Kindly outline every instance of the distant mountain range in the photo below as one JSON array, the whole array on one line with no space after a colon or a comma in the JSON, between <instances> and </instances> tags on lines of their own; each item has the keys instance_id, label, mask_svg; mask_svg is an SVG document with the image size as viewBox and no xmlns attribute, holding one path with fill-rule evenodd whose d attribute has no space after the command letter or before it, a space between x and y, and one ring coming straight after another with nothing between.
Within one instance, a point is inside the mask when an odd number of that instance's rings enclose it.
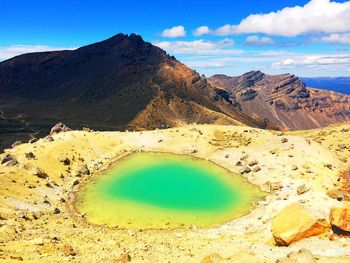
<instances>
[{"instance_id":1,"label":"distant mountain range","mask_svg":"<svg viewBox=\"0 0 350 263\"><path fill-rule=\"evenodd\" d=\"M98 130L141 130L167 127L190 123L210 123L233 125L247 125L252 127L302 129L320 127L339 121L350 120L349 97L314 89L307 89L304 83L296 77L288 74L284 75L272 76L257 72L250 72L239 77L230 77L222 75L213 76L209 82L204 76L189 68L161 49L146 42L138 35L117 34L109 39L73 50L35 53L21 55L0 63L0 149L7 147L14 141L19 139L23 141L46 134L51 126L60 121L73 128L89 127Z\"/></svg>"},{"instance_id":2,"label":"distant mountain range","mask_svg":"<svg viewBox=\"0 0 350 263\"><path fill-rule=\"evenodd\" d=\"M309 87L317 88L321 89L330 90L345 94L350 94L350 77L320 77L310 78L302 77L301 80Z\"/></svg>"},{"instance_id":3,"label":"distant mountain range","mask_svg":"<svg viewBox=\"0 0 350 263\"><path fill-rule=\"evenodd\" d=\"M256 116L267 119L270 124L287 129L306 129L322 127L326 126L330 124L350 120L350 96L324 90L307 88L300 78L290 74L274 75L268 75L258 71L252 71L241 76L235 77L231 77L224 75L216 75L208 79L212 84L222 88L230 94L230 99L238 105L243 112L251 116Z\"/></svg>"}]
</instances>

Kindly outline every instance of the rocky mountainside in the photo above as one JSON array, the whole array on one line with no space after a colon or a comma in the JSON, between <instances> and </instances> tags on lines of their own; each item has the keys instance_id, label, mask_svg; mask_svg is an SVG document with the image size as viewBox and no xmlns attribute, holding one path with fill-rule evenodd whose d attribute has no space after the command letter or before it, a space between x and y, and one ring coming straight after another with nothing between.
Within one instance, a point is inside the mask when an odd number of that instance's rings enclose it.
<instances>
[{"instance_id":1,"label":"rocky mountainside","mask_svg":"<svg viewBox=\"0 0 350 263\"><path fill-rule=\"evenodd\" d=\"M141 37L134 34L129 35L119 34L104 41L76 49L72 51L61 51L34 53L22 55L0 63L0 108L2 116L0 131L0 146L7 146L11 140L31 134L46 131L58 121L62 121L72 128L78 128L85 126L100 130L149 129L172 126L184 123L207 123L238 124L242 123L252 126L261 126L260 122L249 117L232 105L231 101L227 99L227 93L208 84L205 77L190 69L172 57L168 55L161 49L143 41Z\"/></svg>"},{"instance_id":2,"label":"rocky mountainside","mask_svg":"<svg viewBox=\"0 0 350 263\"><path fill-rule=\"evenodd\" d=\"M231 77L224 75L214 75L209 79L210 83L224 90L229 94L229 98L234 105L250 116L258 118L264 118L271 125L275 125L283 129L306 129L322 127L331 124L350 120L350 96L330 91L307 88L305 84L297 77L291 74L273 75L268 75L258 71L252 71L238 77Z\"/></svg>"}]
</instances>

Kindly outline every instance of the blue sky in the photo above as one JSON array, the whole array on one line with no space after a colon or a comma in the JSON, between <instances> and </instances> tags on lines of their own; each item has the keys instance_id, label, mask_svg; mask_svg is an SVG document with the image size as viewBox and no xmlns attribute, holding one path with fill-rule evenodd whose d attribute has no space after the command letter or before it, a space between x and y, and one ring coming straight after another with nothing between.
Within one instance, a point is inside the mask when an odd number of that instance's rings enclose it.
<instances>
[{"instance_id":1,"label":"blue sky","mask_svg":"<svg viewBox=\"0 0 350 263\"><path fill-rule=\"evenodd\" d=\"M170 2L160 1L69 1L65 0L49 1L2 0L0 14L0 61L21 53L77 47L102 40L118 33L139 33L145 40L160 46L186 64L207 76L218 73L224 73L230 75L238 75L253 69L273 74L290 72L302 76L350 76L350 1L313 0L309 1L263 1L259 0L239 1L174 1Z\"/></svg>"}]
</instances>

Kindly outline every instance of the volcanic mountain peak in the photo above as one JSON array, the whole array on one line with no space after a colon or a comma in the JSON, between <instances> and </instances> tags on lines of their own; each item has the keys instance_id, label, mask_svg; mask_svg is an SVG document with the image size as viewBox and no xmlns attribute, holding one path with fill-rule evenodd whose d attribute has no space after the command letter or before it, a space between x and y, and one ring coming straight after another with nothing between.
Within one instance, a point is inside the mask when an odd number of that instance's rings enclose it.
<instances>
[{"instance_id":1,"label":"volcanic mountain peak","mask_svg":"<svg viewBox=\"0 0 350 263\"><path fill-rule=\"evenodd\" d=\"M245 124L253 126L260 126L259 121L246 115L236 108L228 98L227 92L209 85L207 79L184 65L158 47L146 42L138 35L117 34L109 39L70 51L61 51L34 53L22 55L0 63L0 110L7 120L19 120L15 123L26 123L25 128L20 125L19 129L32 132L40 130L46 131L55 123L62 121L72 128L86 126L99 130L150 129L166 126L172 126L184 123L200 123ZM13 125L10 125L12 134L14 134Z\"/></svg>"}]
</instances>

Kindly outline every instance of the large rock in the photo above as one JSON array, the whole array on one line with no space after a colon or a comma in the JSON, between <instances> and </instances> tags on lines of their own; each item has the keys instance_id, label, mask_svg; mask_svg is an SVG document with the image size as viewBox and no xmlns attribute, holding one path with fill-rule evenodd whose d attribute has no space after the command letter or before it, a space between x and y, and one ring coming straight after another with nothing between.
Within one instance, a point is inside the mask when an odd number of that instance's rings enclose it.
<instances>
[{"instance_id":1,"label":"large rock","mask_svg":"<svg viewBox=\"0 0 350 263\"><path fill-rule=\"evenodd\" d=\"M277 246L287 246L292 243L305 238L322 234L330 230L330 225L323 219L319 219L310 213L304 208L298 204L294 203L287 206L280 211L275 217L272 221L272 233Z\"/></svg>"},{"instance_id":2,"label":"large rock","mask_svg":"<svg viewBox=\"0 0 350 263\"><path fill-rule=\"evenodd\" d=\"M60 122L56 124L51 128L50 135L56 134L62 132L70 131L71 129L61 122Z\"/></svg>"},{"instance_id":3,"label":"large rock","mask_svg":"<svg viewBox=\"0 0 350 263\"><path fill-rule=\"evenodd\" d=\"M348 206L347 206L339 208L335 208L331 209L330 216L330 222L334 231L337 232L337 231L340 232L344 231L348 233L350 236L350 205Z\"/></svg>"},{"instance_id":4,"label":"large rock","mask_svg":"<svg viewBox=\"0 0 350 263\"><path fill-rule=\"evenodd\" d=\"M1 164L4 166L13 166L17 164L18 163L16 159L12 156L8 154L7 155L6 154L2 160L1 159Z\"/></svg>"}]
</instances>

